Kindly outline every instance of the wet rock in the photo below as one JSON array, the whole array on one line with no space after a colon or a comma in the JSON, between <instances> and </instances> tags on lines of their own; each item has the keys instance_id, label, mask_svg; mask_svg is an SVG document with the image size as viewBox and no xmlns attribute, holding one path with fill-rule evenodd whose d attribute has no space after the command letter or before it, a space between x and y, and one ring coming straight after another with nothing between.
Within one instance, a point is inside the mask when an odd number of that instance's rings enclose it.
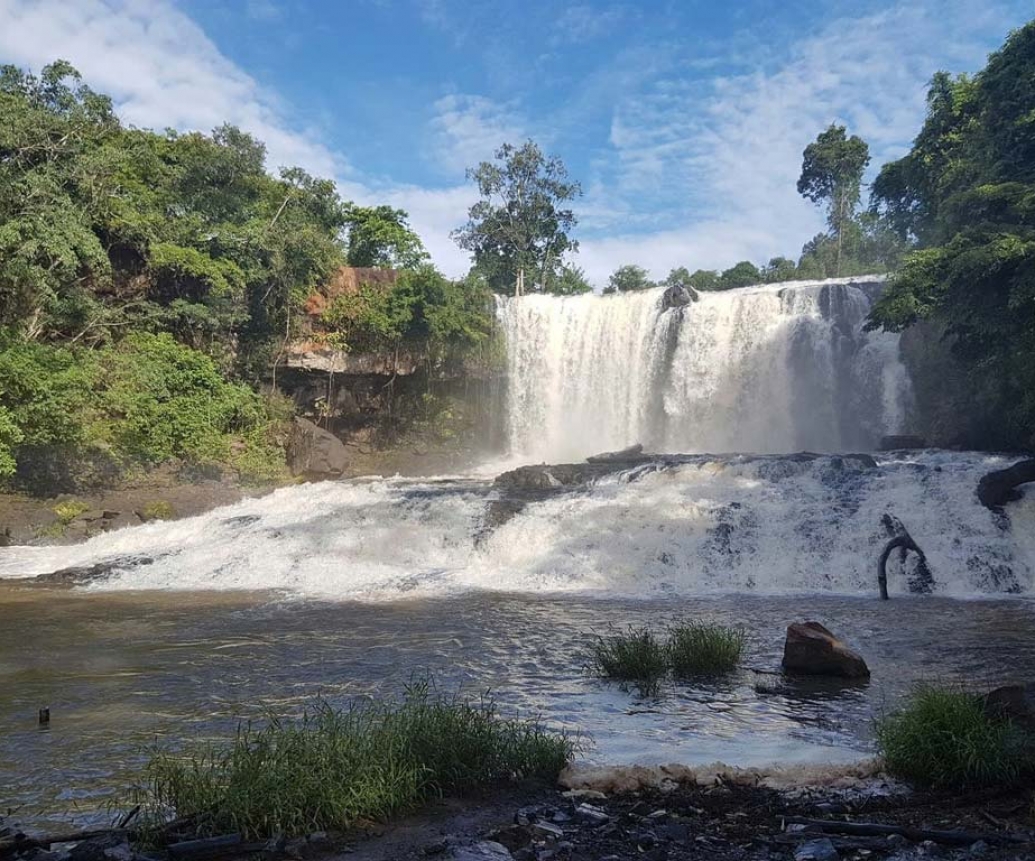
<instances>
[{"instance_id":1,"label":"wet rock","mask_svg":"<svg viewBox=\"0 0 1035 861\"><path fill-rule=\"evenodd\" d=\"M623 449L611 452L600 453L586 458L587 462L592 464L599 463L623 463L633 460L639 461L643 452L643 445L638 443Z\"/></svg>"},{"instance_id":2,"label":"wet rock","mask_svg":"<svg viewBox=\"0 0 1035 861\"><path fill-rule=\"evenodd\" d=\"M679 283L675 283L668 287L664 293L662 299L662 304L663 310L668 310L674 308L681 308L699 300L699 295L695 289L690 286Z\"/></svg>"},{"instance_id":3,"label":"wet rock","mask_svg":"<svg viewBox=\"0 0 1035 861\"><path fill-rule=\"evenodd\" d=\"M557 840L562 838L564 834L563 829L558 826L548 822L538 821L531 826L532 836L538 839Z\"/></svg>"},{"instance_id":4,"label":"wet rock","mask_svg":"<svg viewBox=\"0 0 1035 861\"><path fill-rule=\"evenodd\" d=\"M122 556L86 566L75 566L58 570L35 578L39 582L59 584L75 585L93 582L110 576L114 571L152 564L154 561L153 557L143 556Z\"/></svg>"},{"instance_id":5,"label":"wet rock","mask_svg":"<svg viewBox=\"0 0 1035 861\"><path fill-rule=\"evenodd\" d=\"M794 861L836 861L840 857L838 852L831 840L827 838L821 838L801 845L794 852Z\"/></svg>"},{"instance_id":6,"label":"wet rock","mask_svg":"<svg viewBox=\"0 0 1035 861\"><path fill-rule=\"evenodd\" d=\"M1017 684L996 688L982 698L982 704L985 714L992 719L1001 720L1008 720L1035 731L1035 684Z\"/></svg>"},{"instance_id":7,"label":"wet rock","mask_svg":"<svg viewBox=\"0 0 1035 861\"><path fill-rule=\"evenodd\" d=\"M287 448L287 461L291 474L317 480L336 478L342 476L348 465L348 454L346 446L337 437L308 420L296 416L294 420Z\"/></svg>"},{"instance_id":8,"label":"wet rock","mask_svg":"<svg viewBox=\"0 0 1035 861\"><path fill-rule=\"evenodd\" d=\"M502 844L492 841L482 841L465 847L457 847L452 850L450 857L455 861L513 861L513 856Z\"/></svg>"},{"instance_id":9,"label":"wet rock","mask_svg":"<svg viewBox=\"0 0 1035 861\"><path fill-rule=\"evenodd\" d=\"M1015 501L1021 498L1022 494L1017 488L1022 484L1035 481L1035 459L1027 459L1019 462L1008 468L991 472L982 477L979 481L977 489L977 496L982 505L992 510L999 510L1006 502Z\"/></svg>"},{"instance_id":10,"label":"wet rock","mask_svg":"<svg viewBox=\"0 0 1035 861\"><path fill-rule=\"evenodd\" d=\"M879 451L888 451L908 449L921 449L926 447L926 441L923 437L916 435L886 435L881 438L879 446Z\"/></svg>"},{"instance_id":11,"label":"wet rock","mask_svg":"<svg viewBox=\"0 0 1035 861\"><path fill-rule=\"evenodd\" d=\"M793 623L788 627L784 649L783 666L787 672L806 675L822 675L856 679L869 678L870 672L863 658L851 649L820 623L812 621Z\"/></svg>"},{"instance_id":12,"label":"wet rock","mask_svg":"<svg viewBox=\"0 0 1035 861\"><path fill-rule=\"evenodd\" d=\"M603 809L587 803L581 803L575 810L575 814L576 818L593 826L600 826L609 822L610 817Z\"/></svg>"}]
</instances>

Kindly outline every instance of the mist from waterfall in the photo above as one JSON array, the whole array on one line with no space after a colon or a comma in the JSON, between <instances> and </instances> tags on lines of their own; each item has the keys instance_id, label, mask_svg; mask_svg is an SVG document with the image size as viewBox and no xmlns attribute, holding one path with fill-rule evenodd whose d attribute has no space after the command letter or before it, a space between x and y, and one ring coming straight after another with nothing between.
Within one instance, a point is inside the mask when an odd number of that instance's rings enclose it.
<instances>
[{"instance_id":1,"label":"mist from waterfall","mask_svg":"<svg viewBox=\"0 0 1035 861\"><path fill-rule=\"evenodd\" d=\"M654 451L709 452L843 451L872 449L881 435L900 431L910 406L912 388L898 355L898 335L863 331L866 317L883 284L879 276L758 286L717 293L702 292L698 301L684 308L663 308L663 288L611 296L554 297L537 295L499 300L498 313L507 344L507 424L511 454L524 460L559 462L639 443Z\"/></svg>"}]
</instances>

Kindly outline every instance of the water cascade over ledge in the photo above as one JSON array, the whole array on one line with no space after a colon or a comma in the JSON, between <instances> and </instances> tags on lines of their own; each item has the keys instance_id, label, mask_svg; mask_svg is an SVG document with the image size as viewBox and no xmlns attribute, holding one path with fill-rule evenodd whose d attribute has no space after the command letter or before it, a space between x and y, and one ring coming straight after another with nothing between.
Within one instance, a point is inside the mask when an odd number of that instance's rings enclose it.
<instances>
[{"instance_id":1,"label":"water cascade over ledge","mask_svg":"<svg viewBox=\"0 0 1035 861\"><path fill-rule=\"evenodd\" d=\"M898 356L898 335L864 331L865 318L884 283L880 276L768 285L705 294L687 307L664 309L662 289L602 297L593 295L573 297L530 296L499 300L498 314L507 345L508 402L507 423L512 456L529 461L560 462L640 443L655 451L706 452L766 452L871 450L882 435L900 432L912 399L908 376Z\"/></svg>"}]
</instances>

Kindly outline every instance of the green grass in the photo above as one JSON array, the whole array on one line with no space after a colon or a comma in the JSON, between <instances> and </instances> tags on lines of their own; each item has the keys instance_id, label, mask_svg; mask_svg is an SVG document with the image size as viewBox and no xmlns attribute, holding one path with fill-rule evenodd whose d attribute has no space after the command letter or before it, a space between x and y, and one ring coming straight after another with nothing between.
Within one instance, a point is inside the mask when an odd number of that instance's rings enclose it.
<instances>
[{"instance_id":1,"label":"green grass","mask_svg":"<svg viewBox=\"0 0 1035 861\"><path fill-rule=\"evenodd\" d=\"M916 689L901 709L876 721L877 749L886 769L892 774L917 784L938 788L952 788L1012 784L1031 772L1035 766L1030 739L1018 728L1009 722L992 720L985 715L979 698L960 689L932 686L922 686Z\"/></svg>"},{"instance_id":2,"label":"green grass","mask_svg":"<svg viewBox=\"0 0 1035 861\"><path fill-rule=\"evenodd\" d=\"M716 675L734 671L739 664L745 645L745 636L742 630L726 626L695 623L674 626L670 631L667 647L670 666L675 676Z\"/></svg>"},{"instance_id":3,"label":"green grass","mask_svg":"<svg viewBox=\"0 0 1035 861\"><path fill-rule=\"evenodd\" d=\"M644 683L656 683L665 673L668 665L666 648L650 629L630 627L627 631L614 633L597 639L591 646L591 668L594 673L605 678Z\"/></svg>"},{"instance_id":4,"label":"green grass","mask_svg":"<svg viewBox=\"0 0 1035 861\"><path fill-rule=\"evenodd\" d=\"M323 830L344 830L364 821L382 820L444 794L466 794L518 778L554 780L573 756L578 742L568 735L548 731L539 720L503 719L490 699L471 700L441 694L425 681L410 686L401 701L367 701L340 712L320 702L297 721L272 720L257 729L251 724L241 725L232 741L193 748L183 753L156 750L146 768L144 784L137 794L152 825L173 817L192 817L199 835L239 832L249 839L306 834Z\"/></svg>"},{"instance_id":5,"label":"green grass","mask_svg":"<svg viewBox=\"0 0 1035 861\"><path fill-rule=\"evenodd\" d=\"M168 501L162 500L156 500L146 504L141 512L142 519L148 522L158 520L169 520L176 518L176 512L173 506Z\"/></svg>"}]
</instances>

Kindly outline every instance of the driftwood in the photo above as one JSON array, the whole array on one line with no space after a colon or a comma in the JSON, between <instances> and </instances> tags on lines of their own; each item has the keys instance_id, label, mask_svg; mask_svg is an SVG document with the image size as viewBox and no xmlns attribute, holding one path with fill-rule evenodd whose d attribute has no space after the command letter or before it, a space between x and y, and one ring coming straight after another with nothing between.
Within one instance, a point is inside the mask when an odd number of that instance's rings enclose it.
<instances>
[{"instance_id":1,"label":"driftwood","mask_svg":"<svg viewBox=\"0 0 1035 861\"><path fill-rule=\"evenodd\" d=\"M979 841L990 843L1026 843L1031 842L1030 838L1002 832L975 832L959 830L938 830L917 828L905 826L813 819L802 817L785 817L784 822L803 825L828 833L875 837L894 835L901 835L914 842L930 841L950 845L971 845Z\"/></svg>"},{"instance_id":2,"label":"driftwood","mask_svg":"<svg viewBox=\"0 0 1035 861\"><path fill-rule=\"evenodd\" d=\"M1035 459L1028 459L1017 463L1008 468L991 472L982 477L979 482L976 493L979 500L985 507L998 512L1005 503L1018 499L1020 495L1016 488L1022 484L1035 481Z\"/></svg>"},{"instance_id":3,"label":"driftwood","mask_svg":"<svg viewBox=\"0 0 1035 861\"><path fill-rule=\"evenodd\" d=\"M32 837L22 834L17 834L12 837L0 839L0 856L27 849L36 848L47 849L53 844L79 842L99 837L126 834L126 830L118 828L107 828L64 833L49 834Z\"/></svg>"},{"instance_id":4,"label":"driftwood","mask_svg":"<svg viewBox=\"0 0 1035 861\"><path fill-rule=\"evenodd\" d=\"M886 513L882 518L882 525L891 537L885 546L878 560L878 582L881 600L888 600L886 564L891 554L895 549L900 549L900 560L904 563L908 552L912 551L918 554L920 582L912 585L914 591L929 592L933 581L926 560L926 556L899 519Z\"/></svg>"},{"instance_id":5,"label":"driftwood","mask_svg":"<svg viewBox=\"0 0 1035 861\"><path fill-rule=\"evenodd\" d=\"M229 850L238 850L242 843L242 838L240 834L231 834L185 841L168 845L167 850L170 859L189 859L209 857L225 853Z\"/></svg>"}]
</instances>

